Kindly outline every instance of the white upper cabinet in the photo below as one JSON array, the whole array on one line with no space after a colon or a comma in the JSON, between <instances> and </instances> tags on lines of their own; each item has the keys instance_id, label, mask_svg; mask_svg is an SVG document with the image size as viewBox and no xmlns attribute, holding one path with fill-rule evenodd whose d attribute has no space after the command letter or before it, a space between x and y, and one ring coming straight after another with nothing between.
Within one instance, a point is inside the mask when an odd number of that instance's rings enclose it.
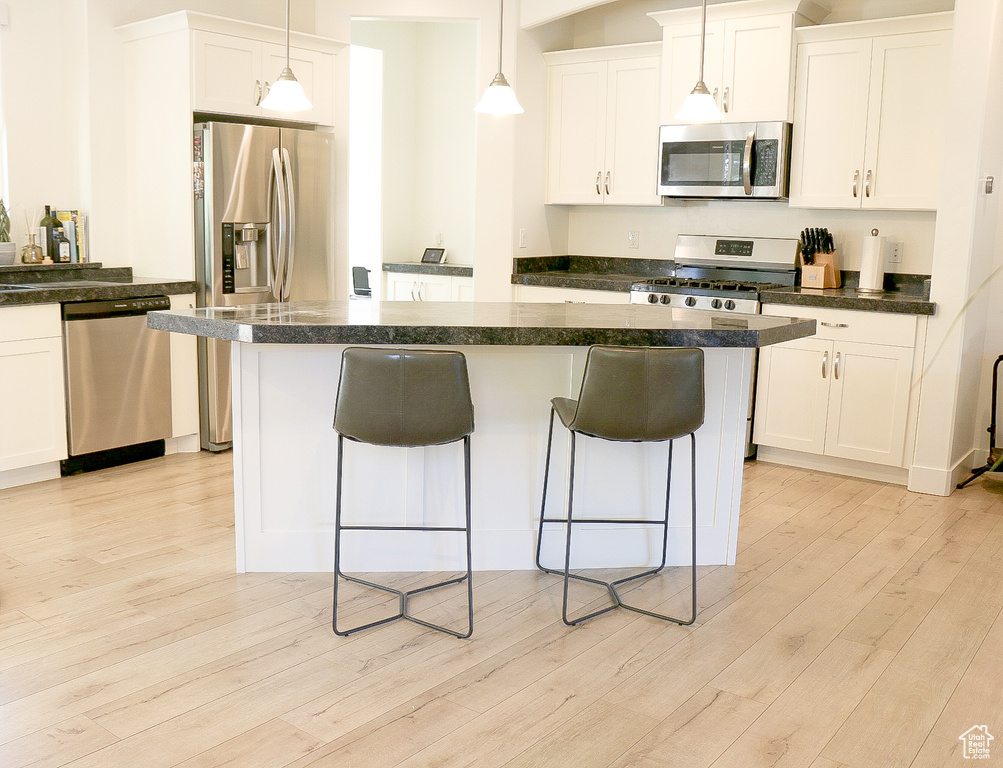
<instances>
[{"instance_id":1,"label":"white upper cabinet","mask_svg":"<svg viewBox=\"0 0 1003 768\"><path fill-rule=\"evenodd\" d=\"M791 207L934 210L936 206L951 39L951 13L836 25L799 30L794 140L792 150Z\"/></svg>"},{"instance_id":2,"label":"white upper cabinet","mask_svg":"<svg viewBox=\"0 0 1003 768\"><path fill-rule=\"evenodd\" d=\"M652 43L545 53L549 75L548 156L548 203L577 204L660 205L660 199L656 192L660 44Z\"/></svg>"},{"instance_id":3,"label":"white upper cabinet","mask_svg":"<svg viewBox=\"0 0 1003 768\"><path fill-rule=\"evenodd\" d=\"M819 21L827 11L809 0L750 0L750 1L709 6L705 47L704 82L715 98L726 122L790 121L793 115L792 95L795 25ZM661 124L679 124L675 116L698 80L699 72L701 29L699 7L649 13L663 28Z\"/></svg>"},{"instance_id":4,"label":"white upper cabinet","mask_svg":"<svg viewBox=\"0 0 1003 768\"><path fill-rule=\"evenodd\" d=\"M282 113L262 109L259 104L266 94L269 83L274 82L285 66L284 30L188 11L179 12L119 27L124 39L138 47L137 55L171 62L187 54L190 77L190 102L187 109L192 112L282 119L328 126L334 124L335 80L335 55L345 46L341 42L295 32L291 35L290 66L314 107L308 112Z\"/></svg>"}]
</instances>

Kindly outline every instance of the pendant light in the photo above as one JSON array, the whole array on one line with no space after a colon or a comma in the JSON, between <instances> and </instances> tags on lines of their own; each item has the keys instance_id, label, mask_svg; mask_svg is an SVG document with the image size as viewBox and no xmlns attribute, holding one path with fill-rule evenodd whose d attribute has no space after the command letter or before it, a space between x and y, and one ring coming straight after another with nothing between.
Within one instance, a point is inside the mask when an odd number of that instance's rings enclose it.
<instances>
[{"instance_id":1,"label":"pendant light","mask_svg":"<svg viewBox=\"0 0 1003 768\"><path fill-rule=\"evenodd\" d=\"M675 116L677 120L688 123L708 123L722 120L723 116L703 80L706 36L706 22L707 0L702 0L701 40L700 49L699 79L691 93L685 99L680 109Z\"/></svg>"},{"instance_id":2,"label":"pendant light","mask_svg":"<svg viewBox=\"0 0 1003 768\"><path fill-rule=\"evenodd\" d=\"M480 101L473 110L476 112L497 115L522 114L524 110L519 103L513 89L510 86L502 72L502 47L504 16L504 0L500 0L499 35L498 72L484 93Z\"/></svg>"},{"instance_id":3,"label":"pendant light","mask_svg":"<svg viewBox=\"0 0 1003 768\"><path fill-rule=\"evenodd\" d=\"M270 87L267 94L260 104L262 108L273 111L295 112L311 110L313 106L290 68L290 0L286 0L286 39L285 43L286 59L286 64L278 78Z\"/></svg>"}]
</instances>

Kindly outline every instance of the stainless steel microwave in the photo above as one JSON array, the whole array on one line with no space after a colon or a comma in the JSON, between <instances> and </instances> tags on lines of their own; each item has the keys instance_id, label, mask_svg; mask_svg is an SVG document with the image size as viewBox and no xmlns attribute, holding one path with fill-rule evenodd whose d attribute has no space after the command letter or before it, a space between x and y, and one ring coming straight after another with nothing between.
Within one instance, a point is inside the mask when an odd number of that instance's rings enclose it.
<instances>
[{"instance_id":1,"label":"stainless steel microwave","mask_svg":"<svg viewBox=\"0 0 1003 768\"><path fill-rule=\"evenodd\" d=\"M762 199L784 199L788 195L791 124L786 122L766 122L762 123L730 123L662 126L659 133L660 151L658 194L670 197Z\"/></svg>"}]
</instances>

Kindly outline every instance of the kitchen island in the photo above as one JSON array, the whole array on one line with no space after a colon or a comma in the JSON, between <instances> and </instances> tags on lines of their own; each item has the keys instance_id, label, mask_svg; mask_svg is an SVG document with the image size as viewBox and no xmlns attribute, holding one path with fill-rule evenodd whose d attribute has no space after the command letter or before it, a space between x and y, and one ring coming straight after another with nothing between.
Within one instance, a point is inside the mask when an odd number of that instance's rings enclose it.
<instances>
[{"instance_id":1,"label":"kitchen island","mask_svg":"<svg viewBox=\"0 0 1003 768\"><path fill-rule=\"evenodd\" d=\"M236 561L238 571L331 571L333 561L336 437L332 425L341 354L346 345L446 345L464 352L468 360L475 413L472 458L473 557L475 570L532 569L551 397L577 395L589 344L698 346L705 349L706 421L698 432L698 559L701 564L735 563L748 399L756 348L812 335L816 324L811 320L621 305L349 301L272 304L150 313L150 327L232 341ZM396 524L442 524L462 508L461 456L455 445L402 450L350 443L346 451L346 518L365 508L370 520ZM657 514L664 501L665 444L614 444L589 439L578 452L576 514L599 516ZM378 546L360 532L344 542L348 570L448 570L461 560L460 544L442 535L431 559L415 550L412 539L382 535ZM660 546L659 529L625 525L621 530L582 530L582 556L591 565L605 565L609 553L630 548L640 565L651 561ZM674 456L675 489L671 510L670 563L688 563L688 450ZM567 454L564 430L555 430L555 479ZM544 557L554 562L563 550L559 532L545 540ZM563 504L564 483L550 483L548 504Z\"/></svg>"}]
</instances>

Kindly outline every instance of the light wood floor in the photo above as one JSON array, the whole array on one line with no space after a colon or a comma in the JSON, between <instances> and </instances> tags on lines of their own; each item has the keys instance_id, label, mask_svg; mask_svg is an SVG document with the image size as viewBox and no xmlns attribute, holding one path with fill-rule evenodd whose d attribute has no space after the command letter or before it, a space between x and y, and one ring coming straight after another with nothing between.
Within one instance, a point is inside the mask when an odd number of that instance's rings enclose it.
<instances>
[{"instance_id":1,"label":"light wood floor","mask_svg":"<svg viewBox=\"0 0 1003 768\"><path fill-rule=\"evenodd\" d=\"M536 572L475 573L475 635L465 642L402 621L346 640L332 634L329 574L234 574L230 455L181 455L0 492L0 766L142 767L175 766L337 766L341 767L510 766L625 768L790 766L804 768L967 765L958 736L978 724L997 736L988 765L1003 761L1003 483L987 478L947 499L917 495L898 487L752 462L747 466L737 567L701 568L698 624L684 629L620 610L571 630L561 624L559 580ZM673 572L643 596L681 611L686 580ZM432 594L423 609L439 619L463 612L458 593ZM378 609L370 595L350 592L346 620L365 619Z\"/></svg>"}]
</instances>

